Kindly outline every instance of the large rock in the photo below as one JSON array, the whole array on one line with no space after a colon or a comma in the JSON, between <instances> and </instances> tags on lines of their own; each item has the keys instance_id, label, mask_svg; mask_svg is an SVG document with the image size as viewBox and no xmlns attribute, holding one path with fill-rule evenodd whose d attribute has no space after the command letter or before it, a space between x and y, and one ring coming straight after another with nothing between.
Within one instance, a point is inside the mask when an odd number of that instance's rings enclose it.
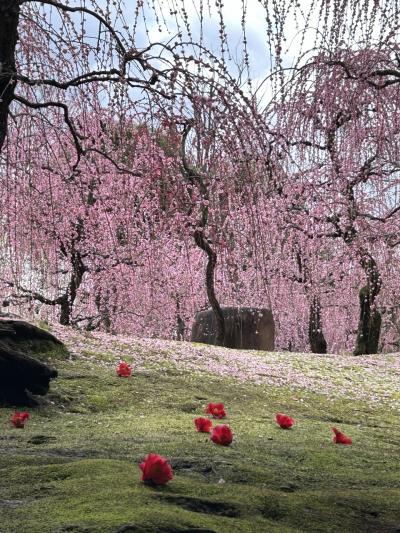
<instances>
[{"instance_id":1,"label":"large rock","mask_svg":"<svg viewBox=\"0 0 400 533\"><path fill-rule=\"evenodd\" d=\"M18 320L0 320L0 405L31 406L37 404L36 400L31 397L29 393L36 395L44 395L48 392L50 380L57 377L57 371L36 359L35 353L40 357L45 353L55 349L60 350L65 349L63 344L55 337L46 331L26 322Z\"/></svg>"},{"instance_id":2,"label":"large rock","mask_svg":"<svg viewBox=\"0 0 400 533\"><path fill-rule=\"evenodd\" d=\"M268 309L244 308L224 307L222 310L225 322L225 340L223 344L227 348L252 349L270 351L274 350L275 332L275 327L272 312ZM191 334L191 341L215 345L216 343L216 337L215 316L212 310L197 312Z\"/></svg>"}]
</instances>

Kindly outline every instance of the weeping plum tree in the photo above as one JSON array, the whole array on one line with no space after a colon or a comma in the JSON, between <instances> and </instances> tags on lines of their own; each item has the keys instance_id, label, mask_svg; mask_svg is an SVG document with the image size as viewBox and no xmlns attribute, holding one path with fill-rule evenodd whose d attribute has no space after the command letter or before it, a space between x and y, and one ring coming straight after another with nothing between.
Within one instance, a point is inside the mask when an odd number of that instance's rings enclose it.
<instances>
[{"instance_id":1,"label":"weeping plum tree","mask_svg":"<svg viewBox=\"0 0 400 533\"><path fill-rule=\"evenodd\" d=\"M383 281L376 255L381 255L381 250L394 245L400 212L398 200L399 174L398 170L399 150L399 126L398 121L400 72L397 68L397 56L389 42L379 50L339 51L334 54L321 54L301 70L293 88L292 98L282 105L281 131L287 142L290 158L300 168L295 177L299 184L295 194L287 191L291 212L296 214L291 223L315 241L322 238L341 239L348 249L349 256L359 264L365 277L365 283L360 290L360 313L355 354L376 353L380 334L381 320L377 305ZM309 85L310 76L316 79L313 85Z\"/></svg>"},{"instance_id":2,"label":"weeping plum tree","mask_svg":"<svg viewBox=\"0 0 400 533\"><path fill-rule=\"evenodd\" d=\"M281 345L304 346L310 318L312 331L321 330L321 309L335 308L334 321L359 320L356 353L375 351L379 339L380 315L398 273L399 80L398 43L399 8L397 3L351 0L338 3L311 0L309 17L294 39L294 48L286 50L293 22L300 25L301 15L298 1L255 3L266 19L265 40L270 59L269 73L259 88L249 77L252 61L248 38L250 10L242 7L241 27L243 60L238 71L230 57L229 32L222 2L201 3L197 16L190 12L190 2L174 3L173 16L159 3L148 1L84 2L5 0L0 5L0 81L1 215L5 231L1 238L1 277L6 289L58 309L64 323L87 319L92 324L107 315L104 326L132 324L146 334L166 334L159 326L164 312L176 317L177 293L181 312L188 314L202 303L199 267L204 251L209 257L208 296L223 294L224 301L268 303L279 314ZM306 283L288 283L282 272L293 270L293 259L284 254L285 241L293 241L302 232L314 262ZM164 124L192 124L194 134L183 155L171 132L172 153L155 141ZM208 10L218 22L219 50L212 55L207 48L205 25ZM347 335L331 321L324 322L324 335L329 341L340 330L338 345ZM149 26L171 32L156 43L144 29ZM136 129L145 124L131 144L125 133ZM292 338L291 324L298 326L297 340ZM332 264L327 276L325 250ZM319 17L319 32L311 37ZM220 276L214 276L217 256ZM355 294L361 288L359 309Z\"/></svg>"},{"instance_id":3,"label":"weeping plum tree","mask_svg":"<svg viewBox=\"0 0 400 533\"><path fill-rule=\"evenodd\" d=\"M48 0L41 2L22 0L16 3L7 2L1 7L4 18L4 94L1 112L1 147L6 139L8 114L14 118L6 150L12 147L33 154L32 140L45 133L42 153L43 163L24 160L30 172L45 171L44 179L59 179L51 174L58 173L61 180L76 184L87 203L79 208L93 213L96 209L88 202L93 197L92 180L86 177L88 161L99 172L101 158L114 165L116 173L139 174L131 169L135 162L124 163L125 158L121 151L116 154L100 119L96 125L94 118L107 107L106 120L115 115L119 117L121 129L130 119L138 123L149 121L153 126L158 119L154 111L157 107L174 118L179 116L184 105L189 109L197 96L193 79L216 88L222 113L229 109L233 117L245 117L249 102L228 72L223 59L213 56L201 42L186 41L180 31L175 42L148 42L140 35L142 26L155 8L152 2L139 1L132 7L121 1L93 2L89 9L84 2L72 6L67 2ZM85 274L90 270L88 255L88 227L77 212L75 221L70 221L71 235L67 243L60 237L57 249L69 263L70 278L63 294L48 298L37 291L24 288L22 284L6 280L28 297L47 305L61 306L61 322L69 325L73 305ZM197 230L194 241L208 253L209 245L202 232ZM190 38L190 29L183 4L180 10L181 22ZM6 175L10 176L14 171L8 154L5 159ZM226 44L223 19L221 19L221 54ZM56 142L63 143L60 150L53 149ZM220 124L224 131L231 129L229 124ZM143 217L152 225L149 213ZM208 294L216 307L208 284ZM212 265L215 255L213 250L210 256ZM27 127L26 115L32 119ZM138 49L138 41L143 41L143 46ZM185 52L187 47L191 48L191 54ZM88 119L93 127L86 127ZM144 101L142 93L148 94Z\"/></svg>"},{"instance_id":4,"label":"weeping plum tree","mask_svg":"<svg viewBox=\"0 0 400 533\"><path fill-rule=\"evenodd\" d=\"M131 169L141 161L129 161L129 165L123 164L125 158L121 152L116 156L101 120L93 121L100 109L109 106L105 116L106 121L118 110L121 129L129 120L146 121L148 115L152 116L157 105L165 108L165 102L188 99L190 95L184 88L192 77L204 78L202 71L192 75L192 65L201 63L203 69L208 66L203 56L212 57L204 47L191 43L201 55L180 57L183 46L179 40L173 45L149 42L138 51L136 43L138 28L146 17L143 2L138 2L130 12L133 29L124 21L128 11L123 2L94 3L90 10L84 3L75 6L51 0L40 2L26 0L19 2L7 2L1 5L2 35L2 94L0 114L1 148L5 142L9 115L14 119L6 150L22 148L32 158L23 157L29 172L28 195L43 191L43 185L33 184L32 173L41 172L43 180L64 182L79 191L81 201L74 204L85 213L75 212L72 220L64 214L56 215L68 220L69 236L61 235L49 225L46 230L56 241L57 254L63 256L62 263L68 262L69 279L62 293L51 297L26 288L17 280L5 280L6 285L17 289L24 298L60 308L60 322L70 324L72 309L84 276L89 270L90 256L109 257L109 253L93 252L87 238L94 235L87 215L93 216L100 204L93 191L93 183L102 179L98 176L101 158L115 166L113 173L140 176L140 172ZM6 176L18 175L22 165L15 172L18 156L17 152L14 159L7 154L5 160ZM221 92L229 77L221 62L219 67L210 65L210 69L221 72ZM34 158L34 141L41 145L41 162ZM137 90L145 91L154 100L144 104ZM94 167L96 177L92 180L86 173L89 166ZM153 152L153 167L157 165L159 156ZM152 227L151 213L143 215ZM99 29L95 40L92 35L94 26ZM235 98L235 89L231 87L232 103ZM104 104L104 93L108 95L108 105ZM171 103L170 113L174 113L175 104ZM48 202L48 207L52 207L52 197ZM9 225L14 218L9 216ZM96 266L96 271L104 267Z\"/></svg>"}]
</instances>

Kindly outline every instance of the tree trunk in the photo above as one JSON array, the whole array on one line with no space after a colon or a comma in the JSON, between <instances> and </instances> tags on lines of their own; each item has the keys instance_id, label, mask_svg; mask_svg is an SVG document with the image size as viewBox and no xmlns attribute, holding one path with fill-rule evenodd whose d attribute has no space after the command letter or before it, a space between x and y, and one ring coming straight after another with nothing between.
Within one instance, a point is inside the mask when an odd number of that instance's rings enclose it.
<instances>
[{"instance_id":1,"label":"tree trunk","mask_svg":"<svg viewBox=\"0 0 400 533\"><path fill-rule=\"evenodd\" d=\"M321 307L320 298L316 295L314 295L310 304L309 309L308 338L312 353L327 353L327 344L322 330ZM308 261L301 254L299 248L296 251L296 258L299 271L299 277L297 278L298 282L304 285L304 289L307 296L309 292L308 288L311 277L308 265Z\"/></svg>"},{"instance_id":2,"label":"tree trunk","mask_svg":"<svg viewBox=\"0 0 400 533\"><path fill-rule=\"evenodd\" d=\"M181 316L179 314L177 317L177 340L180 341L184 341L185 325L185 324Z\"/></svg>"},{"instance_id":3,"label":"tree trunk","mask_svg":"<svg viewBox=\"0 0 400 533\"><path fill-rule=\"evenodd\" d=\"M208 299L216 318L216 345L225 346L225 323L221 307L220 306L215 293L214 280L214 273L217 261L217 254L211 248L202 231L197 230L194 234L195 241L198 247L207 253L208 257L208 261L206 269L206 286Z\"/></svg>"},{"instance_id":4,"label":"tree trunk","mask_svg":"<svg viewBox=\"0 0 400 533\"><path fill-rule=\"evenodd\" d=\"M102 294L98 293L95 298L95 303L100 316L100 322L103 326L106 332L109 333L111 332L111 321L109 305L109 299L108 294Z\"/></svg>"},{"instance_id":5,"label":"tree trunk","mask_svg":"<svg viewBox=\"0 0 400 533\"><path fill-rule=\"evenodd\" d=\"M183 341L185 336L185 323L181 316L180 311L180 305L179 298L177 298L176 301L176 340L181 341Z\"/></svg>"},{"instance_id":6,"label":"tree trunk","mask_svg":"<svg viewBox=\"0 0 400 533\"><path fill-rule=\"evenodd\" d=\"M15 50L18 39L18 26L20 9L18 0L1 0L0 3L0 153L3 146L7 134L7 130L9 107L13 99L16 81L14 76L16 72L15 59Z\"/></svg>"},{"instance_id":7,"label":"tree trunk","mask_svg":"<svg viewBox=\"0 0 400 533\"><path fill-rule=\"evenodd\" d=\"M83 276L87 269L82 260L80 253L74 251L71 258L72 268L71 280L68 285L66 292L59 300L61 308L59 321L61 325L70 325L72 309L77 295L77 292L82 282Z\"/></svg>"},{"instance_id":8,"label":"tree trunk","mask_svg":"<svg viewBox=\"0 0 400 533\"><path fill-rule=\"evenodd\" d=\"M312 353L327 353L327 344L322 330L321 307L320 301L318 297L314 296L312 301L310 305L309 328L309 341Z\"/></svg>"},{"instance_id":9,"label":"tree trunk","mask_svg":"<svg viewBox=\"0 0 400 533\"><path fill-rule=\"evenodd\" d=\"M373 354L377 353L382 321L380 312L372 308L371 299L368 286L363 286L359 292L360 310L360 315L358 327L356 347L353 355Z\"/></svg>"},{"instance_id":10,"label":"tree trunk","mask_svg":"<svg viewBox=\"0 0 400 533\"><path fill-rule=\"evenodd\" d=\"M68 296L68 293L65 293L60 299L60 312L59 323L66 326L70 325L70 317L71 311L70 304Z\"/></svg>"},{"instance_id":11,"label":"tree trunk","mask_svg":"<svg viewBox=\"0 0 400 533\"><path fill-rule=\"evenodd\" d=\"M223 314L215 293L214 282L214 273L217 261L217 254L212 249L204 234L208 221L208 208L209 194L207 186L200 172L192 168L188 163L185 152L185 146L187 137L193 125L193 123L186 123L182 137L181 152L183 174L190 185L188 192L191 199L192 195L191 189L195 184L198 188L202 199L201 209L201 218L198 223L201 229L197 229L194 233L195 242L197 246L207 253L208 259L206 270L206 287L208 299L215 316L216 322L216 337L215 344L225 346L225 323Z\"/></svg>"},{"instance_id":12,"label":"tree trunk","mask_svg":"<svg viewBox=\"0 0 400 533\"><path fill-rule=\"evenodd\" d=\"M367 284L361 288L359 293L360 313L357 336L356 347L354 351L354 355L371 354L377 353L382 321L380 312L375 309L375 302L381 288L382 282L375 260L369 253L365 253L361 260L361 265L366 274L367 280Z\"/></svg>"}]
</instances>

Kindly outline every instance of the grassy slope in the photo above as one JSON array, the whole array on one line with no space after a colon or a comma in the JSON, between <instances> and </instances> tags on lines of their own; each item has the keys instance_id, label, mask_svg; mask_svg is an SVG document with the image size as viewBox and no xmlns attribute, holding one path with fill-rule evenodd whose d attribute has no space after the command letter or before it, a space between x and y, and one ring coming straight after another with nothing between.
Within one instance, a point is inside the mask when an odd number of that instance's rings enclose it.
<instances>
[{"instance_id":1,"label":"grassy slope","mask_svg":"<svg viewBox=\"0 0 400 533\"><path fill-rule=\"evenodd\" d=\"M239 383L230 378L185 372L164 361L162 369L153 364L128 379L116 378L109 354L91 354L91 358L53 361L60 374L47 401L39 408L31 411L31 419L24 430L13 429L8 422L12 409L0 409L0 532L11 533L153 531L166 532L199 530L221 532L317 531L326 532L400 532L399 413L390 407L359 400L341 399L282 386ZM207 401L225 401L235 438L232 447L220 447L211 443L206 435L194 432L192 419L201 414ZM175 479L164 488L151 488L140 483L137 463L150 451L170 457L175 473ZM290 432L279 429L274 422L274 415L279 410L295 416L297 424ZM334 446L331 441L331 425L336 425L353 438L353 446Z\"/></svg>"}]
</instances>

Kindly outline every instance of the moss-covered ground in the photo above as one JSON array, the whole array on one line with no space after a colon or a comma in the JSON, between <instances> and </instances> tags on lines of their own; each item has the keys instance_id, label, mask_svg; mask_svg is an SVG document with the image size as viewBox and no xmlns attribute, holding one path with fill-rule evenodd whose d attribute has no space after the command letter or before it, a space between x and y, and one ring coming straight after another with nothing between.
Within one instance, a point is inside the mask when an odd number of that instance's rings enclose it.
<instances>
[{"instance_id":1,"label":"moss-covered ground","mask_svg":"<svg viewBox=\"0 0 400 533\"><path fill-rule=\"evenodd\" d=\"M90 532L168 532L191 531L238 532L400 532L400 417L394 405L338 396L297 387L239 382L231 377L179 369L179 364L168 364L167 355L161 363L144 364L129 378L118 378L115 373L115 361L104 346L103 354L88 350L85 357L56 358L51 362L59 369L59 378L52 383L51 392L38 408L30 409L31 417L24 429L15 429L8 422L13 409L0 408L0 531L5 533ZM202 415L208 401L222 401L226 405L229 423L234 433L234 443L229 447L216 446L206 435L194 432L193 417ZM170 459L176 477L166 486L154 488L141 483L138 464L148 452L160 453ZM289 414L297 420L294 429L285 431L276 426L273 415L279 411ZM352 447L332 444L331 428L334 424L353 439ZM132 350L130 360L135 368L135 354Z\"/></svg>"}]
</instances>

